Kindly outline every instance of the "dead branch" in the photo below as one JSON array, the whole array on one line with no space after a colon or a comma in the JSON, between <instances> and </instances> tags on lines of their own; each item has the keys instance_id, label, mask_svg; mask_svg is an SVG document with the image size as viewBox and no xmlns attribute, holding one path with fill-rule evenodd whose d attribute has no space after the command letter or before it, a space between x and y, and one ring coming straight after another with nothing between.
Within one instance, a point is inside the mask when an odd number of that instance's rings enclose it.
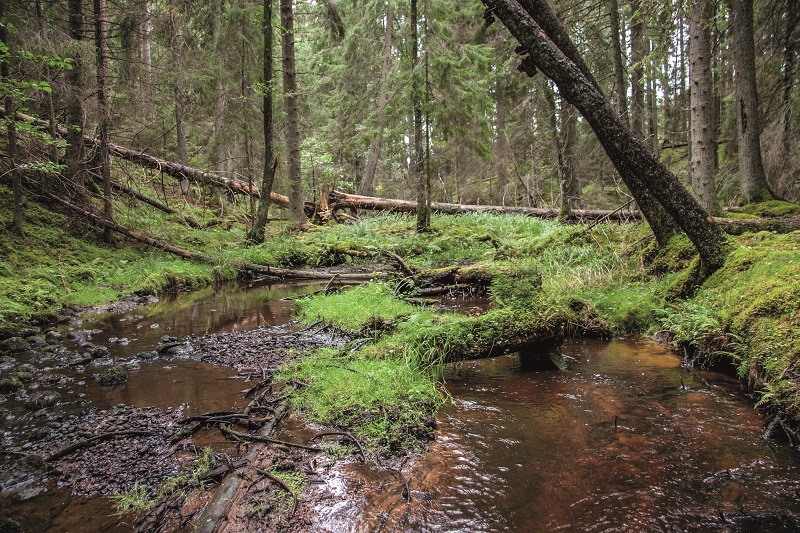
<instances>
[{"instance_id":1,"label":"dead branch","mask_svg":"<svg viewBox=\"0 0 800 533\"><path fill-rule=\"evenodd\" d=\"M119 437L152 436L162 435L162 433L154 431L138 430L124 430L105 433L81 440L58 450L45 458L45 462L51 462L64 456L74 452L101 442Z\"/></svg>"}]
</instances>

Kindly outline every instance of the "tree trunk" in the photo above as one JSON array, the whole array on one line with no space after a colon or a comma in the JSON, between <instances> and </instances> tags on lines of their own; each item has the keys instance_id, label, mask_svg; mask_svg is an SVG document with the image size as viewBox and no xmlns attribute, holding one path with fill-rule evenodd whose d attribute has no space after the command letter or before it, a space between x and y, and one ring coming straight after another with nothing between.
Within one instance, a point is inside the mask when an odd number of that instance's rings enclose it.
<instances>
[{"instance_id":1,"label":"tree trunk","mask_svg":"<svg viewBox=\"0 0 800 533\"><path fill-rule=\"evenodd\" d=\"M645 80L644 71L644 64L646 57L646 48L643 19L644 15L640 0L631 0L630 48L631 52L631 129L638 139L644 139L644 118L645 112L644 89Z\"/></svg>"},{"instance_id":2,"label":"tree trunk","mask_svg":"<svg viewBox=\"0 0 800 533\"><path fill-rule=\"evenodd\" d=\"M273 42L272 9L273 0L263 0L263 16L262 25L263 47L263 63L262 80L264 88L263 102L264 163L261 190L263 194L259 203L257 213L247 239L257 244L263 243L265 228L267 223L271 192L273 187L276 161L273 152L273 69L272 56Z\"/></svg>"},{"instance_id":3,"label":"tree trunk","mask_svg":"<svg viewBox=\"0 0 800 533\"><path fill-rule=\"evenodd\" d=\"M760 122L756 81L754 41L753 0L730 0L732 8L733 45L735 73L734 81L736 97L740 173L741 185L740 189L742 203L752 203L773 199L774 196L767 183L762 160L760 144Z\"/></svg>"},{"instance_id":4,"label":"tree trunk","mask_svg":"<svg viewBox=\"0 0 800 533\"><path fill-rule=\"evenodd\" d=\"M176 130L176 153L179 165L188 166L188 153L184 119L185 111L184 93L180 77L176 75L173 82L173 90ZM178 7L174 4L174 0L169 0L170 14L170 50L173 72L180 73L180 55L181 43L179 19L180 15ZM181 179L181 191L183 195L189 195L189 179Z\"/></svg>"},{"instance_id":5,"label":"tree trunk","mask_svg":"<svg viewBox=\"0 0 800 533\"><path fill-rule=\"evenodd\" d=\"M10 227L11 231L18 235L23 235L24 229L24 211L22 193L22 177L17 164L17 141L15 104L13 97L9 95L5 101L5 105L10 111L7 118L7 147L12 185L13 209L13 219ZM9 62L12 58L13 45L10 41L3 6L0 6L0 40L8 48L8 56L0 64L0 80L10 88L14 88L14 83L10 77ZM9 89L9 94L14 92Z\"/></svg>"},{"instance_id":6,"label":"tree trunk","mask_svg":"<svg viewBox=\"0 0 800 533\"><path fill-rule=\"evenodd\" d=\"M65 72L69 86L67 100L67 122L69 126L66 137L65 161L67 168L67 175L73 184L78 202L83 203L87 195L85 184L84 166L85 154L83 139L85 124L85 117L83 104L84 94L82 77L83 67L80 53L75 53L73 60L73 68ZM81 0L69 0L68 7L69 35L78 50L82 37L83 17Z\"/></svg>"},{"instance_id":7,"label":"tree trunk","mask_svg":"<svg viewBox=\"0 0 800 533\"><path fill-rule=\"evenodd\" d=\"M143 88L143 103L145 116L148 121L152 120L153 107L151 99L153 90L152 69L151 36L151 23L150 0L142 0L141 40L142 38L141 50L143 73L143 78L142 82Z\"/></svg>"},{"instance_id":8,"label":"tree trunk","mask_svg":"<svg viewBox=\"0 0 800 533\"><path fill-rule=\"evenodd\" d=\"M610 23L610 31L611 47L614 70L614 87L615 105L617 113L628 123L627 92L627 86L622 52L618 0L608 0L608 8Z\"/></svg>"},{"instance_id":9,"label":"tree trunk","mask_svg":"<svg viewBox=\"0 0 800 533\"><path fill-rule=\"evenodd\" d=\"M212 48L214 60L214 73L215 81L213 127L212 152L211 156L212 170L221 171L225 170L222 166L223 158L222 153L223 139L225 96L223 80L224 67L220 47L220 41L222 30L223 0L213 0Z\"/></svg>"},{"instance_id":10,"label":"tree trunk","mask_svg":"<svg viewBox=\"0 0 800 533\"><path fill-rule=\"evenodd\" d=\"M575 162L577 142L578 112L572 105L562 99L560 113L563 154L563 166L560 170L559 175L560 190L562 199L562 212L565 206L570 210L582 208L581 189L575 169Z\"/></svg>"},{"instance_id":11,"label":"tree trunk","mask_svg":"<svg viewBox=\"0 0 800 533\"><path fill-rule=\"evenodd\" d=\"M497 179L495 196L497 205L505 205L505 201L508 185L508 170L510 162L510 152L507 131L506 132L507 123L506 98L503 80L498 77L495 83L495 104L496 108L495 121L496 132L495 151L495 156L496 160L495 165Z\"/></svg>"},{"instance_id":12,"label":"tree trunk","mask_svg":"<svg viewBox=\"0 0 800 533\"><path fill-rule=\"evenodd\" d=\"M784 45L782 101L782 162L780 166L783 175L789 167L792 156L792 142L796 130L792 111L793 101L792 93L795 88L796 73L800 43L796 35L800 24L800 2L796 0L787 0L786 15L785 13L786 25L784 31Z\"/></svg>"},{"instance_id":13,"label":"tree trunk","mask_svg":"<svg viewBox=\"0 0 800 533\"><path fill-rule=\"evenodd\" d=\"M329 205L332 210L345 208L412 213L416 212L417 206L416 201L411 200L391 199L350 194L335 190L331 190L329 197ZM544 218L557 218L560 213L560 209L544 208L501 206L461 204L453 203L432 202L429 209L434 213L454 215L479 212L483 213L514 214ZM605 210L576 209L572 211L573 217L580 220L593 220L604 219L616 221L636 221L642 219L639 211L627 209L621 209L613 211Z\"/></svg>"},{"instance_id":14,"label":"tree trunk","mask_svg":"<svg viewBox=\"0 0 800 533\"><path fill-rule=\"evenodd\" d=\"M375 186L375 178L381 154L385 124L385 109L388 103L389 84L391 77L392 56L394 44L393 31L393 15L392 2L388 1L386 5L384 51L381 73L381 80L376 111L377 117L377 131L371 142L365 175L360 188L361 194L370 195L374 194Z\"/></svg>"},{"instance_id":15,"label":"tree trunk","mask_svg":"<svg viewBox=\"0 0 800 533\"><path fill-rule=\"evenodd\" d=\"M419 41L418 36L418 20L417 0L411 0L411 17L409 22L411 27L411 35L410 46L411 50L412 102L414 137L413 144L413 156L411 166L413 179L417 184L417 223L416 228L419 233L429 230L429 212L428 207L430 202L429 191L426 185L424 162L422 124L422 101L418 54Z\"/></svg>"},{"instance_id":16,"label":"tree trunk","mask_svg":"<svg viewBox=\"0 0 800 533\"><path fill-rule=\"evenodd\" d=\"M306 218L303 208L300 153L299 115L299 107L297 91L294 38L294 18L292 0L280 0L280 12L282 32L282 53L283 75L284 105L286 116L286 138L288 158L288 176L290 187L290 215L298 226L306 222Z\"/></svg>"},{"instance_id":17,"label":"tree trunk","mask_svg":"<svg viewBox=\"0 0 800 533\"><path fill-rule=\"evenodd\" d=\"M108 24L106 10L106 0L94 0L95 30L95 40L97 55L97 94L99 118L99 155L100 173L103 183L103 202L105 219L113 223L113 212L112 191L110 171L110 161L109 140L111 119L109 97L110 93L108 83L109 53L107 40L108 30ZM114 240L113 232L109 227L105 227L103 237L104 242L111 244Z\"/></svg>"},{"instance_id":18,"label":"tree trunk","mask_svg":"<svg viewBox=\"0 0 800 533\"><path fill-rule=\"evenodd\" d=\"M689 68L691 128L690 133L690 176L693 193L699 204L708 212L715 215L719 213L720 209L716 196L715 176L717 147L713 87L711 65L711 39L710 24L713 19L715 6L713 0L693 0L689 22Z\"/></svg>"},{"instance_id":19,"label":"tree trunk","mask_svg":"<svg viewBox=\"0 0 800 533\"><path fill-rule=\"evenodd\" d=\"M503 22L528 53L530 61L557 84L562 95L578 109L593 129L605 150L638 202L643 191L649 193L651 198L657 198L669 214L687 235L699 252L701 259L701 270L695 279L699 280L722 266L729 251L724 233L678 181L642 142L638 140L617 114L602 94L562 52L536 22L515 0L483 0L484 4Z\"/></svg>"}]
</instances>

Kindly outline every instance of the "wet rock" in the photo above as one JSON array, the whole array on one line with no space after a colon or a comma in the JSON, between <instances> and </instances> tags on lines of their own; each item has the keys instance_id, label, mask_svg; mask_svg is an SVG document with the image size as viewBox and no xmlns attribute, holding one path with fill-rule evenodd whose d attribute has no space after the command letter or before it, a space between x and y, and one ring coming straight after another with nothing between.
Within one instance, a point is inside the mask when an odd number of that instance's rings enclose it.
<instances>
[{"instance_id":1,"label":"wet rock","mask_svg":"<svg viewBox=\"0 0 800 533\"><path fill-rule=\"evenodd\" d=\"M79 343L88 343L92 338L96 334L101 333L101 330L95 329L89 330L83 330L73 331L68 334L68 338L75 341Z\"/></svg>"},{"instance_id":2,"label":"wet rock","mask_svg":"<svg viewBox=\"0 0 800 533\"><path fill-rule=\"evenodd\" d=\"M25 400L24 405L28 410L36 411L46 409L54 406L60 401L61 395L55 391L42 391L32 394Z\"/></svg>"},{"instance_id":3,"label":"wet rock","mask_svg":"<svg viewBox=\"0 0 800 533\"><path fill-rule=\"evenodd\" d=\"M50 436L52 432L50 428L46 427L40 427L35 429L29 434L28 439L29 441L34 442L40 441Z\"/></svg>"},{"instance_id":4,"label":"wet rock","mask_svg":"<svg viewBox=\"0 0 800 533\"><path fill-rule=\"evenodd\" d=\"M40 347L47 343L46 342L43 336L39 335L34 335L32 336L26 337L26 341L33 347Z\"/></svg>"},{"instance_id":5,"label":"wet rock","mask_svg":"<svg viewBox=\"0 0 800 533\"><path fill-rule=\"evenodd\" d=\"M33 375L38 372L37 368L31 364L26 363L21 365L17 368L17 372L20 373L24 373L28 374Z\"/></svg>"},{"instance_id":6,"label":"wet rock","mask_svg":"<svg viewBox=\"0 0 800 533\"><path fill-rule=\"evenodd\" d=\"M63 335L59 331L55 330L50 330L45 335L45 341L49 344L56 344L60 343L63 339Z\"/></svg>"},{"instance_id":7,"label":"wet rock","mask_svg":"<svg viewBox=\"0 0 800 533\"><path fill-rule=\"evenodd\" d=\"M12 337L26 337L34 335L40 331L38 328L32 327L28 325L21 325L17 326L12 326L0 327L0 339L4 339Z\"/></svg>"},{"instance_id":8,"label":"wet rock","mask_svg":"<svg viewBox=\"0 0 800 533\"><path fill-rule=\"evenodd\" d=\"M29 350L31 347L30 345L24 338L15 336L16 337L10 337L1 341L0 342L0 352L5 353L17 353Z\"/></svg>"},{"instance_id":9,"label":"wet rock","mask_svg":"<svg viewBox=\"0 0 800 533\"><path fill-rule=\"evenodd\" d=\"M98 346L92 345L92 349L88 352L93 359L98 359L108 357L110 357L110 350L105 346Z\"/></svg>"},{"instance_id":10,"label":"wet rock","mask_svg":"<svg viewBox=\"0 0 800 533\"><path fill-rule=\"evenodd\" d=\"M15 376L11 376L0 379L0 393L6 394L14 392L24 387L23 382Z\"/></svg>"},{"instance_id":11,"label":"wet rock","mask_svg":"<svg viewBox=\"0 0 800 533\"><path fill-rule=\"evenodd\" d=\"M15 378L24 383L30 383L33 379L33 372L24 371L17 371L10 374L10 378Z\"/></svg>"},{"instance_id":12,"label":"wet rock","mask_svg":"<svg viewBox=\"0 0 800 533\"><path fill-rule=\"evenodd\" d=\"M0 532L5 533L22 533L25 531L20 524L16 521L12 519L5 517L0 517Z\"/></svg>"},{"instance_id":13,"label":"wet rock","mask_svg":"<svg viewBox=\"0 0 800 533\"><path fill-rule=\"evenodd\" d=\"M34 486L27 487L14 494L12 497L13 500L17 502L23 502L31 500L35 498L44 492L46 492L46 487L42 485Z\"/></svg>"},{"instance_id":14,"label":"wet rock","mask_svg":"<svg viewBox=\"0 0 800 533\"><path fill-rule=\"evenodd\" d=\"M127 371L122 367L118 365L114 365L106 370L99 375L98 379L101 384L107 386L115 386L127 382L128 378Z\"/></svg>"},{"instance_id":15,"label":"wet rock","mask_svg":"<svg viewBox=\"0 0 800 533\"><path fill-rule=\"evenodd\" d=\"M0 356L0 370L8 370L14 367L16 363L16 359L7 355L2 355L4 356Z\"/></svg>"}]
</instances>

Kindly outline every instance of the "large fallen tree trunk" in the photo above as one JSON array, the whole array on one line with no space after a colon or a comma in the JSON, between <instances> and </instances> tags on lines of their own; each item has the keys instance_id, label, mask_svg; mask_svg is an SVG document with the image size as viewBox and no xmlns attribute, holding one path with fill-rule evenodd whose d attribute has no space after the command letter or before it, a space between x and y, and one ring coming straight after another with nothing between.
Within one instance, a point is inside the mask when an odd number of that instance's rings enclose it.
<instances>
[{"instance_id":1,"label":"large fallen tree trunk","mask_svg":"<svg viewBox=\"0 0 800 533\"><path fill-rule=\"evenodd\" d=\"M334 189L330 194L330 209L348 208L369 210L413 213L416 209L416 201L371 197L345 193ZM800 230L800 218L769 218L747 219L716 218L712 219L728 234L737 235L748 232L766 231L785 233ZM431 209L436 212L446 214L464 214L474 212L483 212L505 214L517 214L545 218L556 218L559 213L558 209L441 203L431 203ZM636 221L641 220L640 211L623 209L613 210L590 210L572 210L574 217L581 221L594 220Z\"/></svg>"},{"instance_id":2,"label":"large fallen tree trunk","mask_svg":"<svg viewBox=\"0 0 800 533\"><path fill-rule=\"evenodd\" d=\"M103 227L109 228L134 240L165 251L183 258L197 261L213 265L219 264L218 260L212 257L178 247L133 231L114 222L109 221L81 207L50 193L45 193L46 197L87 218L92 222ZM315 270L287 269L249 263L239 263L235 266L242 271L281 278L317 280L329 280L334 274ZM336 278L349 281L367 281L385 274L381 272L359 272L357 273L335 273Z\"/></svg>"},{"instance_id":3,"label":"large fallen tree trunk","mask_svg":"<svg viewBox=\"0 0 800 533\"><path fill-rule=\"evenodd\" d=\"M346 208L373 210L383 210L408 213L416 212L416 201L371 197L345 193L337 190L331 190L329 200L331 209ZM560 210L552 208L541 208L463 204L433 202L429 205L433 212L444 214L462 214L476 212L482 212L506 214L519 214L529 216L545 218L555 218L559 216ZM590 220L603 219L628 221L642 219L638 210L608 210L574 209L571 214L576 218L582 220Z\"/></svg>"}]
</instances>

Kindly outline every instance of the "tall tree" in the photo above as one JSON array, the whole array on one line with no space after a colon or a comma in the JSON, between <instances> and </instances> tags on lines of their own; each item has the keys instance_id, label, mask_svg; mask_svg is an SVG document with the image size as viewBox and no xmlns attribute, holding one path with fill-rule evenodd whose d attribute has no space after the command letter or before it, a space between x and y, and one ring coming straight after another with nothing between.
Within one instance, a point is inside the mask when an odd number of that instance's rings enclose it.
<instances>
[{"instance_id":1,"label":"tall tree","mask_svg":"<svg viewBox=\"0 0 800 533\"><path fill-rule=\"evenodd\" d=\"M13 47L10 40L10 33L4 11L3 6L0 6L0 60L0 77L5 87L3 92L7 92L4 103L6 107L8 154L11 168L10 172L12 179L12 194L14 202L13 218L10 228L15 234L22 235L24 230L24 215L22 193L22 177L17 164L16 104L14 100L14 83L11 77L9 64L13 56L12 51Z\"/></svg>"},{"instance_id":2,"label":"tall tree","mask_svg":"<svg viewBox=\"0 0 800 533\"><path fill-rule=\"evenodd\" d=\"M280 13L282 32L282 53L284 104L286 119L286 140L288 160L288 177L290 185L290 204L289 209L291 218L299 225L305 223L306 219L303 207L301 166L300 155L299 109L296 69L294 29L294 17L292 0L280 0Z\"/></svg>"},{"instance_id":3,"label":"tall tree","mask_svg":"<svg viewBox=\"0 0 800 533\"><path fill-rule=\"evenodd\" d=\"M646 47L644 18L645 16L641 0L631 0L630 6L631 12L630 34L631 66L631 128L637 137L644 138L645 94L645 75Z\"/></svg>"},{"instance_id":4,"label":"tall tree","mask_svg":"<svg viewBox=\"0 0 800 533\"><path fill-rule=\"evenodd\" d=\"M611 46L614 74L614 92L616 110L628 123L627 93L627 84L625 81L625 72L621 41L622 35L620 28L619 6L617 0L607 0L607 8L609 13Z\"/></svg>"},{"instance_id":5,"label":"tall tree","mask_svg":"<svg viewBox=\"0 0 800 533\"><path fill-rule=\"evenodd\" d=\"M180 72L182 42L181 44L180 21L182 15L180 7L176 4L176 0L168 0L169 14L169 52L172 70L172 88L175 116L175 126L178 162L183 165L188 165L188 154L185 117L186 97ZM186 196L189 192L189 180L185 178L181 180L181 192Z\"/></svg>"},{"instance_id":6,"label":"tall tree","mask_svg":"<svg viewBox=\"0 0 800 533\"><path fill-rule=\"evenodd\" d=\"M273 143L273 73L272 54L273 42L272 9L273 0L263 0L263 17L262 24L263 46L263 60L262 79L264 92L262 100L263 110L264 162L258 209L251 228L248 234L248 240L259 245L264 241L265 227L267 223L270 204L270 195L273 187L275 170Z\"/></svg>"},{"instance_id":7,"label":"tall tree","mask_svg":"<svg viewBox=\"0 0 800 533\"><path fill-rule=\"evenodd\" d=\"M67 168L67 174L72 181L79 204L86 195L84 179L84 165L85 151L83 141L85 123L83 79L83 64L80 47L83 35L83 17L81 0L69 0L68 7L68 17L69 33L75 53L73 55L73 68L67 72L68 85L67 112L68 129L66 138L67 144L65 154L65 160Z\"/></svg>"},{"instance_id":8,"label":"tall tree","mask_svg":"<svg viewBox=\"0 0 800 533\"><path fill-rule=\"evenodd\" d=\"M775 198L767 182L762 160L760 144L760 133L761 133L755 62L753 7L753 0L730 0L732 9L733 46L735 71L734 83L736 96L737 126L739 149L739 160L741 185L740 189L742 202L749 203L769 200Z\"/></svg>"},{"instance_id":9,"label":"tall tree","mask_svg":"<svg viewBox=\"0 0 800 533\"><path fill-rule=\"evenodd\" d=\"M413 154L411 168L413 172L413 177L417 184L417 223L416 227L418 232L428 231L430 217L429 206L430 200L424 166L423 138L422 127L422 109L421 74L418 67L419 60L418 53L419 46L418 29L418 11L417 0L411 0L411 15L410 19L411 31L410 45L411 49L412 100L413 122L414 133L413 138Z\"/></svg>"},{"instance_id":10,"label":"tall tree","mask_svg":"<svg viewBox=\"0 0 800 533\"><path fill-rule=\"evenodd\" d=\"M371 195L375 193L375 178L382 151L385 123L385 111L388 103L394 41L393 26L394 22L392 2L386 1L385 26L383 56L379 91L376 111L377 115L377 124L375 134L371 142L365 175L360 188L360 194Z\"/></svg>"},{"instance_id":11,"label":"tall tree","mask_svg":"<svg viewBox=\"0 0 800 533\"><path fill-rule=\"evenodd\" d=\"M691 128L690 135L690 173L692 189L695 197L702 207L712 214L717 214L720 209L717 201L715 181L717 144L711 64L711 36L710 25L713 19L715 5L713 0L693 0L689 20L689 68Z\"/></svg>"},{"instance_id":12,"label":"tall tree","mask_svg":"<svg viewBox=\"0 0 800 533\"><path fill-rule=\"evenodd\" d=\"M108 22L106 8L106 0L94 0L95 36L95 41L97 57L97 96L99 120L99 132L98 136L100 141L99 158L99 169L103 184L103 197L104 215L107 221L113 221L113 206L110 168L111 164L109 146L109 140L111 120L109 96L109 73ZM113 229L105 225L103 238L106 243L112 243L114 239Z\"/></svg>"},{"instance_id":13,"label":"tall tree","mask_svg":"<svg viewBox=\"0 0 800 533\"><path fill-rule=\"evenodd\" d=\"M548 4L542 2L545 13L538 11L529 12L515 0L482 0L492 14L500 19L528 54L526 60L555 82L562 96L577 108L592 127L605 150L637 200L643 191L656 198L686 234L699 252L701 262L691 281L699 281L723 265L729 251L726 237L722 231L669 171L631 131L624 123L598 88L583 73L574 61L556 43L556 37L545 32L536 19L541 15L545 18L553 14ZM560 39L569 40L568 34Z\"/></svg>"}]
</instances>

